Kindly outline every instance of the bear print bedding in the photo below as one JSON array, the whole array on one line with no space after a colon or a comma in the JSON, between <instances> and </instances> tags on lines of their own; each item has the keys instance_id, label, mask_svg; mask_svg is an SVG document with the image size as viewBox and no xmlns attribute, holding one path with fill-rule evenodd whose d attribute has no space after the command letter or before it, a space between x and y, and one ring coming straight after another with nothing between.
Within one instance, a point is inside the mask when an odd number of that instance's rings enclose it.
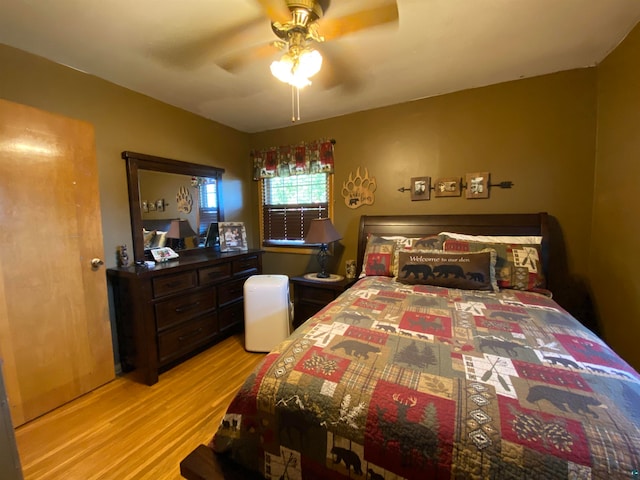
<instances>
[{"instance_id":1,"label":"bear print bedding","mask_svg":"<svg viewBox=\"0 0 640 480\"><path fill-rule=\"evenodd\" d=\"M209 446L269 479L304 478L420 479L429 478L538 478L542 479L637 478L640 467L640 375L604 343L545 295L515 290L482 291L400 283L389 277L367 276L309 320L265 358L235 396Z\"/></svg>"}]
</instances>

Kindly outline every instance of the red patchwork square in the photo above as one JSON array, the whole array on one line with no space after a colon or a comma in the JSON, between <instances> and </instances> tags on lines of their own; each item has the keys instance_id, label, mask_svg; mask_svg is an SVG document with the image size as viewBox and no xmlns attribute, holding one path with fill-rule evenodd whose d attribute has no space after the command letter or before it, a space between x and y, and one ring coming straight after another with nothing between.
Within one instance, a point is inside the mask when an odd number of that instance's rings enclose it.
<instances>
[{"instance_id":1,"label":"red patchwork square","mask_svg":"<svg viewBox=\"0 0 640 480\"><path fill-rule=\"evenodd\" d=\"M544 454L548 454L583 465L591 465L591 458L588 442L583 428L580 422L534 410L527 409L520 406L517 400L498 395L502 437L507 440L526 447Z\"/></svg>"},{"instance_id":2,"label":"red patchwork square","mask_svg":"<svg viewBox=\"0 0 640 480\"><path fill-rule=\"evenodd\" d=\"M412 331L424 334L430 334L441 337L451 338L452 334L452 321L450 317L417 312L408 311L404 313L399 325L401 329Z\"/></svg>"},{"instance_id":3,"label":"red patchwork square","mask_svg":"<svg viewBox=\"0 0 640 480\"><path fill-rule=\"evenodd\" d=\"M597 364L631 372L635 372L632 368L620 359L614 352L597 342L582 338L564 334L555 334L554 336L572 357L578 361L583 362Z\"/></svg>"},{"instance_id":4,"label":"red patchwork square","mask_svg":"<svg viewBox=\"0 0 640 480\"><path fill-rule=\"evenodd\" d=\"M579 373L538 365L517 360L511 360L517 372L519 377L538 382L591 392L591 388Z\"/></svg>"},{"instance_id":5,"label":"red patchwork square","mask_svg":"<svg viewBox=\"0 0 640 480\"><path fill-rule=\"evenodd\" d=\"M368 412L364 439L365 459L398 475L407 478L445 478L449 478L451 465L453 444L449 439L454 438L455 420L455 402L450 400L415 391L397 384L380 380L376 386Z\"/></svg>"},{"instance_id":6,"label":"red patchwork square","mask_svg":"<svg viewBox=\"0 0 640 480\"><path fill-rule=\"evenodd\" d=\"M317 377L336 382L340 380L350 363L349 359L344 358L326 353L319 347L311 347L296 365L295 370Z\"/></svg>"}]
</instances>

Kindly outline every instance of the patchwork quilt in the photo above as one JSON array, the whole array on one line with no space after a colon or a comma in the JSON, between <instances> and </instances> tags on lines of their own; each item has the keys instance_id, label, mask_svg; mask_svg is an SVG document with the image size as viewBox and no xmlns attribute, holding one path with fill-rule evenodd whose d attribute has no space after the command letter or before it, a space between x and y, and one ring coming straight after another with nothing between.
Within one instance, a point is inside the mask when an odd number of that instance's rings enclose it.
<instances>
[{"instance_id":1,"label":"patchwork quilt","mask_svg":"<svg viewBox=\"0 0 640 480\"><path fill-rule=\"evenodd\" d=\"M309 320L265 358L235 396L211 442L211 447L270 479L317 479L534 478L544 479L637 478L640 467L640 375L605 344L549 298L533 292L504 290L499 293L397 283L392 277L366 277Z\"/></svg>"}]
</instances>

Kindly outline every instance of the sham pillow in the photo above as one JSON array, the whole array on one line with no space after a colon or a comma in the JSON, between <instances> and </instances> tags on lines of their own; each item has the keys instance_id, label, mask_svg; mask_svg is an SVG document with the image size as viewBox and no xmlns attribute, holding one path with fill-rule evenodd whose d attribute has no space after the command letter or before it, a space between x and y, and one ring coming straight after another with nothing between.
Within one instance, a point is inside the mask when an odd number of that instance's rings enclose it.
<instances>
[{"instance_id":1,"label":"sham pillow","mask_svg":"<svg viewBox=\"0 0 640 480\"><path fill-rule=\"evenodd\" d=\"M151 248L152 242L156 235L156 231L151 231L145 230L143 229L144 248L147 249Z\"/></svg>"},{"instance_id":2,"label":"sham pillow","mask_svg":"<svg viewBox=\"0 0 640 480\"><path fill-rule=\"evenodd\" d=\"M386 239L371 234L368 239L363 260L363 268L361 276L393 276L392 266L396 244L395 240Z\"/></svg>"},{"instance_id":3,"label":"sham pillow","mask_svg":"<svg viewBox=\"0 0 640 480\"><path fill-rule=\"evenodd\" d=\"M498 291L495 275L496 252L490 248L477 252L414 251L410 252L398 252L399 266L399 273L397 279L400 283L430 285L467 290Z\"/></svg>"},{"instance_id":4,"label":"sham pillow","mask_svg":"<svg viewBox=\"0 0 640 480\"><path fill-rule=\"evenodd\" d=\"M166 236L168 232L166 231L156 231L156 234L153 239L151 243L151 247L149 248L161 248L166 246Z\"/></svg>"},{"instance_id":5,"label":"sham pillow","mask_svg":"<svg viewBox=\"0 0 640 480\"><path fill-rule=\"evenodd\" d=\"M424 237L389 236L382 236L381 238L388 240L394 240L396 245L391 267L392 277L398 277L398 252L401 251L426 250L442 250L443 237L436 235Z\"/></svg>"},{"instance_id":6,"label":"sham pillow","mask_svg":"<svg viewBox=\"0 0 640 480\"><path fill-rule=\"evenodd\" d=\"M450 232L441 232L439 235L446 238L479 242L492 243L530 244L542 244L542 236L521 236L517 235L511 236L475 235L462 234Z\"/></svg>"},{"instance_id":7,"label":"sham pillow","mask_svg":"<svg viewBox=\"0 0 640 480\"><path fill-rule=\"evenodd\" d=\"M497 254L495 272L497 283L500 288L533 291L546 288L546 282L542 266L541 244L492 243L447 239L444 243L444 250L450 252L475 252L490 248L494 249Z\"/></svg>"}]
</instances>

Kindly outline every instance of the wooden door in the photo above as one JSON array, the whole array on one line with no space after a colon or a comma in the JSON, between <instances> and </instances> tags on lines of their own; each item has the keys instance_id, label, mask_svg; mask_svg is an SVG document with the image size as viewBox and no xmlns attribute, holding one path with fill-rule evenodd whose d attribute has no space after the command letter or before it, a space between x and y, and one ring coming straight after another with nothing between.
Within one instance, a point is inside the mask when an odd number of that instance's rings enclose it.
<instances>
[{"instance_id":1,"label":"wooden door","mask_svg":"<svg viewBox=\"0 0 640 480\"><path fill-rule=\"evenodd\" d=\"M113 379L115 375L104 266L92 268L91 259L103 257L103 249L94 132L91 124L0 99L0 355L4 360L4 373L14 426L20 425Z\"/></svg>"}]
</instances>

